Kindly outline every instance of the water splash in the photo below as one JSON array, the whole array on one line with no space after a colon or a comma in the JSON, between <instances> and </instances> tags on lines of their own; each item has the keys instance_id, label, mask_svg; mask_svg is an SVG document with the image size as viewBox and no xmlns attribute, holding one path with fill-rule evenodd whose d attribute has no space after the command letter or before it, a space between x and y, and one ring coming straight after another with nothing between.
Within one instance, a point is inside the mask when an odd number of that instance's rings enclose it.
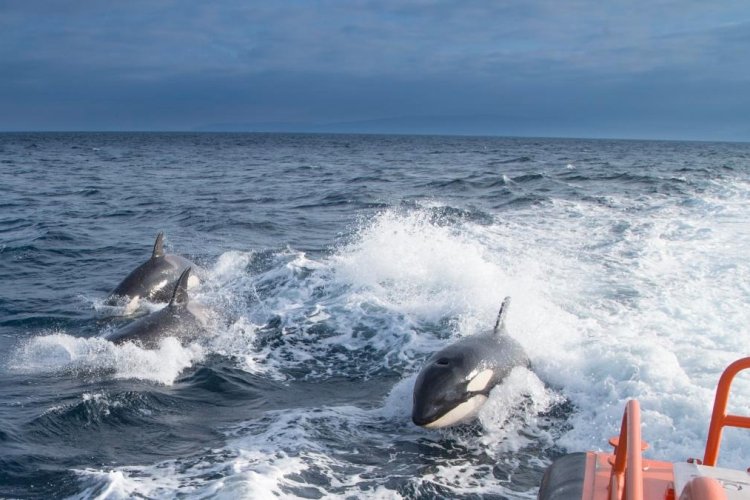
<instances>
[{"instance_id":1,"label":"water splash","mask_svg":"<svg viewBox=\"0 0 750 500\"><path fill-rule=\"evenodd\" d=\"M184 369L203 359L205 352L201 346L194 344L183 347L177 339L170 337L163 339L157 348L152 350L142 348L132 343L117 345L101 338L86 338L74 337L65 333L59 332L33 337L20 346L9 365L10 370L21 373L66 373L72 376L84 378L109 377L117 379L135 379L152 381L170 386Z\"/></svg>"}]
</instances>

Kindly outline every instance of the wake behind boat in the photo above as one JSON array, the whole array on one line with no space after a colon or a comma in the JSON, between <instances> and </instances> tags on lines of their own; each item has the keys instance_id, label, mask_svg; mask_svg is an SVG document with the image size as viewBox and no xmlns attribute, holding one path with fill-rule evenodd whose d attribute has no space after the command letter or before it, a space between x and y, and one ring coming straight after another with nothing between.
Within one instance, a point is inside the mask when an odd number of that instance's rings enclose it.
<instances>
[{"instance_id":1,"label":"wake behind boat","mask_svg":"<svg viewBox=\"0 0 750 500\"><path fill-rule=\"evenodd\" d=\"M655 444L660 458L676 461L701 452L708 418L696 419L705 412L721 368L711 362L746 351L747 335L731 335L750 322L749 144L499 138L253 134L62 133L58 134L0 134L2 205L0 259L5 285L0 296L0 498L188 497L319 498L535 498L546 467L565 450L599 449L629 397L644 404L644 423L668 422L683 432L665 432ZM473 421L457 429L430 431L412 425L412 395L417 372L434 352L492 326L500 298L510 294L514 300L507 327L535 368L514 370L492 393ZM150 349L135 342L110 343L102 335L135 320L119 306L98 308L104 297L135 267L150 258L157 228L174 237L172 250L202 264L201 287L189 296L191 305L204 304L219 322L196 341L167 338ZM744 470L750 432L724 439L720 456L723 466ZM734 384L732 400L750 407L750 384ZM136 313L152 313L167 306L144 296ZM671 387L654 408L647 398Z\"/></svg>"}]
</instances>

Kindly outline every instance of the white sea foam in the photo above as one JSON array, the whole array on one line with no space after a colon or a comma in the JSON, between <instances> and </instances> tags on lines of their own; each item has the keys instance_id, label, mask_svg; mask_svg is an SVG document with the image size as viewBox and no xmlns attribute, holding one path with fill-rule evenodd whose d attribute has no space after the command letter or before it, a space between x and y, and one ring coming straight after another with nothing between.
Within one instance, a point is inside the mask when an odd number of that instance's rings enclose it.
<instances>
[{"instance_id":1,"label":"white sea foam","mask_svg":"<svg viewBox=\"0 0 750 500\"><path fill-rule=\"evenodd\" d=\"M301 494L343 499L364 495L377 498L402 498L399 493L378 483L379 471L389 459L410 461L409 457L397 457L398 453L414 453L392 450L391 442L433 440L432 447L440 447L447 435L427 432L402 422L393 423L384 419L381 410L367 411L352 407L328 408L287 410L269 413L262 422L249 423L231 431L228 446L223 450L215 450L222 461L209 460L191 464L173 461L149 467L128 467L118 470L123 476L101 471L81 471L85 475L112 483L96 485L99 490L116 491L122 495L140 495L159 498L166 497L175 489L193 495L223 498L250 497L254 498L279 497L295 497ZM459 460L428 468L432 472L420 472L419 462L425 460L416 455L410 459L417 461L402 471L402 479L419 489L431 484L446 488L456 494L507 493L492 476L491 467ZM486 452L480 439L461 438L457 441L470 454ZM320 439L327 435L337 435L335 440ZM320 478L311 483L304 476ZM379 464L373 462L373 454L379 456ZM163 477L179 478L166 481ZM505 436L516 434L514 430Z\"/></svg>"},{"instance_id":2,"label":"white sea foam","mask_svg":"<svg viewBox=\"0 0 750 500\"><path fill-rule=\"evenodd\" d=\"M632 208L632 201L612 199L618 210L568 202L558 203L555 210L572 215L568 220L557 218L556 245L544 264L548 293L537 298L537 306L565 311L556 325L550 325L564 348L562 352L521 339L543 379L559 387L578 409L572 420L573 428L559 443L573 450L605 447L605 437L616 432L626 400L638 397L643 408L644 437L652 443L651 455L676 460L702 455L714 387L723 366L746 353L748 313L748 226L737 219L735 204L715 204L706 214L706 207L658 205L641 216L627 214ZM517 239L529 247L546 241L541 214L532 227L513 228ZM727 465L743 466L742 452L750 443L746 435L724 445L721 457ZM746 387L733 394L734 402L748 414L750 394ZM511 322L534 316L514 310ZM518 335L518 323L510 330Z\"/></svg>"},{"instance_id":3,"label":"white sea foam","mask_svg":"<svg viewBox=\"0 0 750 500\"><path fill-rule=\"evenodd\" d=\"M113 470L105 471L93 469L85 469L81 470L75 470L84 485L84 489L78 494L69 498L74 499L81 499L112 500L127 499L139 496L150 498L169 498L180 486L179 480L173 475L141 475L133 476L131 470Z\"/></svg>"},{"instance_id":4,"label":"white sea foam","mask_svg":"<svg viewBox=\"0 0 750 500\"><path fill-rule=\"evenodd\" d=\"M651 454L675 460L702 454L714 388L721 370L732 360L746 353L750 318L749 255L750 232L741 203L732 200L748 198L747 186L717 187L715 203L709 195L699 207L662 204L660 200L644 200L655 207L647 211L636 201L611 197L609 206L577 202L556 202L550 212L539 212L488 226L465 223L459 228L430 223L425 210L408 213L387 210L361 231L357 240L330 258L336 280L351 287L349 297L362 302L375 303L406 318L403 336L418 323L454 315L457 335L470 334L489 323L502 296L513 295L514 303L508 319L509 331L526 349L538 374L574 403L573 429L558 443L575 450L605 447L607 437L617 430L625 402L632 397L641 399L646 438L653 442ZM742 452L750 442L746 436L724 444L721 457L727 465L742 466ZM750 389L740 381L732 399L739 410L750 408ZM436 343L411 338L408 347L428 353Z\"/></svg>"},{"instance_id":5,"label":"white sea foam","mask_svg":"<svg viewBox=\"0 0 750 500\"><path fill-rule=\"evenodd\" d=\"M12 371L43 373L68 372L82 377L109 376L114 378L150 380L170 386L184 369L204 357L204 349L198 345L194 344L183 347L177 339L170 337L163 339L156 349L144 349L131 343L116 345L102 338L80 338L59 332L33 337L20 346L13 357L9 367Z\"/></svg>"},{"instance_id":6,"label":"white sea foam","mask_svg":"<svg viewBox=\"0 0 750 500\"><path fill-rule=\"evenodd\" d=\"M424 321L437 321L443 318L481 309L489 302L492 307L498 306L498 299L493 297L507 287L507 277L499 266L494 265L487 248L468 234L457 232L455 228L434 224L428 211L416 211L406 214L395 211L388 211L381 214L361 231L356 241L340 250L331 260L336 279L339 283L351 286L354 293L367 295L369 299L395 312Z\"/></svg>"},{"instance_id":7,"label":"white sea foam","mask_svg":"<svg viewBox=\"0 0 750 500\"><path fill-rule=\"evenodd\" d=\"M488 225L470 223L445 224L430 217L434 202L414 211L386 210L364 225L350 242L319 262L291 250L283 257L286 262L257 277L237 279L241 288L276 286L274 293L264 293L263 303L249 307L235 326L244 346L250 346L264 315L280 315L286 339L299 339L281 348L285 352L244 350L250 369L264 358L276 374L287 365L325 357L331 344L353 352L372 347L385 354L382 361L414 374L424 356L449 342L424 331L425 326L448 319L455 336L470 335L491 325L502 297L513 296L513 305L507 320L510 333L525 347L540 378L575 404L571 430L558 442L572 450L606 447L606 438L617 430L626 400L636 397L642 401L646 437L653 442L651 454L676 460L701 453L714 386L724 365L745 352L750 299L748 253L750 240L740 199L747 199L747 186L719 185L696 205L672 205L657 198L636 200L610 196L605 203L562 201ZM721 450L727 464L737 464L748 441L740 438ZM749 407L750 390L741 384L733 400L740 409ZM313 337L308 328L321 322L330 325L333 337ZM377 332L375 337L360 336L357 329L363 325ZM532 399L543 401L552 395L534 390Z\"/></svg>"},{"instance_id":8,"label":"white sea foam","mask_svg":"<svg viewBox=\"0 0 750 500\"><path fill-rule=\"evenodd\" d=\"M151 466L124 467L109 471L86 470L77 471L86 487L84 493L93 496L167 498L176 491L193 496L224 498L248 497L257 498L309 495L343 499L364 495L375 498L402 498L401 494L381 484L381 468L393 460L404 464L391 472L416 490L431 491L436 487L455 495L488 493L519 497L519 492L498 483L487 460L479 464L465 460L465 456L507 457L508 450L518 448L533 435L537 436L546 432L538 426L537 414L546 409L551 401L548 389L528 370L518 369L492 395L479 416L483 432L471 434L450 431L436 432L425 431L411 424L409 402L413 380L413 376L397 384L379 408L367 410L351 406L312 408L294 408L268 412L260 419L254 419L227 430L227 447L196 461L172 460ZM441 449L447 440L464 451L455 458L430 465L430 460L409 447L394 447L392 443L411 442L417 447ZM530 395L533 403L512 417L512 410ZM520 497L533 496L530 492L521 492Z\"/></svg>"}]
</instances>

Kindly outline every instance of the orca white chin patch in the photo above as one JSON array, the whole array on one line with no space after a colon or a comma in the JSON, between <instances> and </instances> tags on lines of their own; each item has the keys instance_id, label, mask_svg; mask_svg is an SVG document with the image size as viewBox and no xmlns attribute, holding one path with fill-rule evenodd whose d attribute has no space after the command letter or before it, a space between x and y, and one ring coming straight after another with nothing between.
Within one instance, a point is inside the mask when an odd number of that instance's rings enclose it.
<instances>
[{"instance_id":1,"label":"orca white chin patch","mask_svg":"<svg viewBox=\"0 0 750 500\"><path fill-rule=\"evenodd\" d=\"M484 391L492 378L494 372L490 369L486 369L471 378L467 386L467 391L472 392L479 392Z\"/></svg>"},{"instance_id":2,"label":"orca white chin patch","mask_svg":"<svg viewBox=\"0 0 750 500\"><path fill-rule=\"evenodd\" d=\"M465 402L460 404L438 419L428 424L425 424L423 427L432 429L446 427L450 426L469 419L475 415L488 398L483 395L475 395Z\"/></svg>"}]
</instances>

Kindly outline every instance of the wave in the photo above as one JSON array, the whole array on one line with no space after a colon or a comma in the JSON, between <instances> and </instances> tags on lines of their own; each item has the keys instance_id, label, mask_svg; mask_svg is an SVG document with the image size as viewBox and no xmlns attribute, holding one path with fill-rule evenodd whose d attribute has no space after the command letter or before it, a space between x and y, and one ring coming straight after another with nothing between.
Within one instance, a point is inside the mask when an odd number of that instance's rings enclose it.
<instances>
[{"instance_id":1,"label":"wave","mask_svg":"<svg viewBox=\"0 0 750 500\"><path fill-rule=\"evenodd\" d=\"M361 495L389 498L403 498L439 494L453 496L482 493L506 494L531 493L536 487L533 481L498 484L495 472L513 473L515 462L510 457L537 455L534 449L540 439L550 442L555 439L554 424L560 419L551 414L560 398L550 391L528 370L519 369L500 387L496 388L480 413L479 428L433 433L414 427L409 420L410 407L404 393L411 390L412 378L397 384L379 407L366 409L350 405L321 407L301 407L267 412L261 417L227 429L228 446L197 456L161 462L152 466L124 467L111 470L77 470L86 495L103 494L126 496L164 497L179 491L201 496L236 497L290 496L344 498ZM466 455L478 458L472 463L465 462Z\"/></svg>"},{"instance_id":2,"label":"wave","mask_svg":"<svg viewBox=\"0 0 750 500\"><path fill-rule=\"evenodd\" d=\"M8 367L12 371L18 373L63 373L75 377L86 378L109 377L116 379L128 379L149 380L170 386L182 371L204 357L205 351L200 345L194 344L183 347L175 337L169 337L162 340L158 348L151 350L142 348L132 343L117 345L98 337L90 338L75 337L63 332L56 332L31 337L16 350Z\"/></svg>"},{"instance_id":3,"label":"wave","mask_svg":"<svg viewBox=\"0 0 750 500\"><path fill-rule=\"evenodd\" d=\"M661 457L678 460L702 450L712 391L720 370L742 350L750 296L746 252L750 239L746 227L748 184L739 179L722 179L696 185L685 183L669 197L627 189L578 198L546 193L543 202L510 204L498 212L436 201L413 202L365 216L327 252L312 255L291 247L221 252L195 296L222 317L214 336L199 345L183 346L167 340L152 354L132 346L113 346L97 338L75 338L65 331L43 333L24 344L12 369L89 378L131 378L238 399L243 392L255 399L255 382L261 379L272 385L274 398L252 400L264 409L229 425L222 447L151 465L77 471L86 494L170 496L176 491L198 495L416 496L477 494L500 486L503 496L531 496L536 481L502 482L522 465L536 479L548 460L560 451L595 448L617 426L625 400L640 398L647 438ZM502 297L514 297L507 327L531 357L533 372L520 370L493 392L476 425L442 433L428 433L409 424L409 400L414 377L426 356L455 339L491 326ZM738 437L721 450L727 464L740 464L749 440ZM95 402L78 402L70 415L80 419L108 418ZM748 405L750 386L739 385L735 404ZM231 369L215 370L216 358ZM305 389L319 399L305 399Z\"/></svg>"},{"instance_id":4,"label":"wave","mask_svg":"<svg viewBox=\"0 0 750 500\"><path fill-rule=\"evenodd\" d=\"M38 417L26 424L27 439L40 440L60 438L64 441L71 436L79 435L81 431L94 432L101 430L115 431L127 429L134 426L144 426L151 421L150 417L154 412L163 411L169 407L155 393L127 391L122 393L110 393L106 392L84 393L78 401L61 404L51 407Z\"/></svg>"}]
</instances>

